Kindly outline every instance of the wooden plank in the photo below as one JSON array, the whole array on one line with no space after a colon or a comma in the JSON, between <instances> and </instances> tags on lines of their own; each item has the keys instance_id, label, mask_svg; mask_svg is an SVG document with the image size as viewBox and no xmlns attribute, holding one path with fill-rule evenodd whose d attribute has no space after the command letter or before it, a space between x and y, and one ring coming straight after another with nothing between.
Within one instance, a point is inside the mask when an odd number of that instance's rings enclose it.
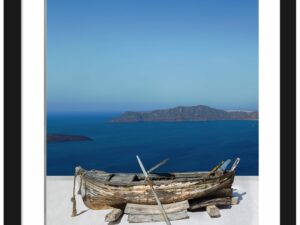
<instances>
[{"instance_id":1,"label":"wooden plank","mask_svg":"<svg viewBox=\"0 0 300 225\"><path fill-rule=\"evenodd\" d=\"M114 209L105 216L105 221L108 222L114 222L118 220L123 214L123 210L119 209L115 209L117 208Z\"/></svg>"},{"instance_id":2,"label":"wooden plank","mask_svg":"<svg viewBox=\"0 0 300 225\"><path fill-rule=\"evenodd\" d=\"M201 200L200 198L199 202L193 201L194 202L190 202L190 206L189 210L191 210L192 211L197 209L206 207L210 205L231 205L232 201L231 202L231 197L227 197L223 198L219 198L211 199Z\"/></svg>"},{"instance_id":3,"label":"wooden plank","mask_svg":"<svg viewBox=\"0 0 300 225\"><path fill-rule=\"evenodd\" d=\"M209 216L212 217L220 217L220 213L218 208L214 205L210 205L206 207L206 210Z\"/></svg>"},{"instance_id":4,"label":"wooden plank","mask_svg":"<svg viewBox=\"0 0 300 225\"><path fill-rule=\"evenodd\" d=\"M111 174L103 175L98 175L100 174L93 176L92 179L99 181L109 181L112 176Z\"/></svg>"},{"instance_id":5,"label":"wooden plank","mask_svg":"<svg viewBox=\"0 0 300 225\"><path fill-rule=\"evenodd\" d=\"M97 180L102 181L109 181L113 174L107 173L100 173L97 171L90 171L88 172L84 175L83 176L88 178L89 179Z\"/></svg>"},{"instance_id":6,"label":"wooden plank","mask_svg":"<svg viewBox=\"0 0 300 225\"><path fill-rule=\"evenodd\" d=\"M116 182L125 183L129 183L131 182L135 179L136 175L137 174L116 174L118 175L114 175L110 180L110 182Z\"/></svg>"},{"instance_id":7,"label":"wooden plank","mask_svg":"<svg viewBox=\"0 0 300 225\"><path fill-rule=\"evenodd\" d=\"M151 214L161 214L161 213L158 206L156 205L148 205L134 204L128 203L125 208L125 209L124 213L127 214L144 215ZM163 207L167 214L170 213L174 213L179 212L185 210L189 208L189 204L188 201L180 201L182 202L178 202L170 204L164 204Z\"/></svg>"},{"instance_id":8,"label":"wooden plank","mask_svg":"<svg viewBox=\"0 0 300 225\"><path fill-rule=\"evenodd\" d=\"M159 214L149 215L138 215L130 214L128 217L128 222L131 223L135 223L152 222L160 222L164 221L164 220L163 216ZM187 215L187 210L185 210L180 212L167 214L167 216L170 221L185 219L189 218L188 213Z\"/></svg>"}]
</instances>

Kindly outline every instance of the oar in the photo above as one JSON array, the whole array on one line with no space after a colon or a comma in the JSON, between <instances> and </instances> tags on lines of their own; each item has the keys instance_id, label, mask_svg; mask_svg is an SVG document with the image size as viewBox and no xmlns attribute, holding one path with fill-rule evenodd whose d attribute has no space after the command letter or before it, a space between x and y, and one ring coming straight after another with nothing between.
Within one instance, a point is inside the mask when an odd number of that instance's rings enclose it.
<instances>
[{"instance_id":1,"label":"oar","mask_svg":"<svg viewBox=\"0 0 300 225\"><path fill-rule=\"evenodd\" d=\"M240 162L240 158L237 158L231 168L230 171L234 171L239 163Z\"/></svg>"},{"instance_id":2,"label":"oar","mask_svg":"<svg viewBox=\"0 0 300 225\"><path fill-rule=\"evenodd\" d=\"M139 164L147 182L151 189L155 199L158 205L164 219L167 225L171 225L171 224L162 205L153 187L153 184L146 171L139 157L140 156L136 156Z\"/></svg>"},{"instance_id":3,"label":"oar","mask_svg":"<svg viewBox=\"0 0 300 225\"><path fill-rule=\"evenodd\" d=\"M158 168L166 163L169 159L168 158L164 160L159 163L147 171L148 175L149 174Z\"/></svg>"},{"instance_id":4,"label":"oar","mask_svg":"<svg viewBox=\"0 0 300 225\"><path fill-rule=\"evenodd\" d=\"M231 160L229 159L227 159L218 169L217 171L223 173L226 169L229 164L230 164Z\"/></svg>"},{"instance_id":5,"label":"oar","mask_svg":"<svg viewBox=\"0 0 300 225\"><path fill-rule=\"evenodd\" d=\"M222 160L219 164L212 169L207 175L208 177L219 169L219 167L221 167L223 165L224 161Z\"/></svg>"}]
</instances>

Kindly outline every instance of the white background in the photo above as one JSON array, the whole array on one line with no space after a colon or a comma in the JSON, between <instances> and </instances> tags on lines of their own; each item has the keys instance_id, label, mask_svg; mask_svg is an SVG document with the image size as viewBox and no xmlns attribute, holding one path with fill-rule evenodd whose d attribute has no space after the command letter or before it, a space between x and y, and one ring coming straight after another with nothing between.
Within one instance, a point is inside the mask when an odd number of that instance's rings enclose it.
<instances>
[{"instance_id":1,"label":"white background","mask_svg":"<svg viewBox=\"0 0 300 225\"><path fill-rule=\"evenodd\" d=\"M23 225L37 225L44 224L44 105L44 2L39 0L22 0L22 102L22 164L22 183L23 187L22 192L22 219ZM279 224L279 0L259 0L259 15L260 19L259 30L259 92L260 90L259 109L260 116L259 125L259 145L260 168L259 185L259 220L260 224L270 224L275 225ZM0 4L0 42L3 43L3 4ZM0 126L3 127L3 89L0 90ZM0 194L3 193L3 170L1 170L0 177ZM3 149L3 129L0 129L0 148ZM3 220L3 204L0 204L0 225ZM3 68L3 56L1 53L0 58L0 70L2 76ZM3 168L3 154L0 154L0 168ZM0 79L0 87L3 88L3 79ZM300 91L297 92L298 102L300 98ZM300 173L300 166L297 167L298 177ZM2 194L0 196L0 202L4 202ZM3 52L3 46L0 44L0 51ZM298 119L297 127L299 128L300 124ZM299 27L300 22L299 18L297 18ZM300 109L298 104L298 116ZM298 206L298 215L300 211ZM300 138L298 132L297 137ZM297 157L299 160L299 153Z\"/></svg>"}]
</instances>

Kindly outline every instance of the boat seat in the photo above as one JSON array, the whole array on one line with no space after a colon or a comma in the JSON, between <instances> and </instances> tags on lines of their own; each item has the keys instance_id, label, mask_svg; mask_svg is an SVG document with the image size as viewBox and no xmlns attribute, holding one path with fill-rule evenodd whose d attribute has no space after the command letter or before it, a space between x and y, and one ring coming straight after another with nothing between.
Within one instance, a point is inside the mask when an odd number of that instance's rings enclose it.
<instances>
[{"instance_id":1,"label":"boat seat","mask_svg":"<svg viewBox=\"0 0 300 225\"><path fill-rule=\"evenodd\" d=\"M94 173L89 173L84 176L86 176L93 179L101 181L109 181L112 176L113 176L112 174L104 173L103 174L92 172Z\"/></svg>"},{"instance_id":2,"label":"boat seat","mask_svg":"<svg viewBox=\"0 0 300 225\"><path fill-rule=\"evenodd\" d=\"M109 181L112 182L128 183L129 183L135 180L136 178L136 174L116 174L114 175L113 175Z\"/></svg>"}]
</instances>

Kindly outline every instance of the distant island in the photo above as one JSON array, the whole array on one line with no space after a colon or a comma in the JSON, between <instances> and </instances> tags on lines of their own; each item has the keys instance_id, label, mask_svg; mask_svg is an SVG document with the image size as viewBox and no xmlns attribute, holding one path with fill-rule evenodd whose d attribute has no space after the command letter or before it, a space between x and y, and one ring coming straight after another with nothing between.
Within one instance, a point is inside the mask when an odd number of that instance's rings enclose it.
<instances>
[{"instance_id":1,"label":"distant island","mask_svg":"<svg viewBox=\"0 0 300 225\"><path fill-rule=\"evenodd\" d=\"M88 137L79 135L73 135L57 134L47 134L47 143L56 142L62 142L79 141L91 141L92 139Z\"/></svg>"},{"instance_id":2,"label":"distant island","mask_svg":"<svg viewBox=\"0 0 300 225\"><path fill-rule=\"evenodd\" d=\"M190 107L183 106L179 106L174 108L166 109L162 109L146 112L125 112L120 116L111 120L111 122L159 122L194 121L201 121L224 120L258 120L258 111L246 111L236 110L228 111L217 109L212 108L204 105L199 105L197 106L188 106Z\"/></svg>"}]
</instances>

